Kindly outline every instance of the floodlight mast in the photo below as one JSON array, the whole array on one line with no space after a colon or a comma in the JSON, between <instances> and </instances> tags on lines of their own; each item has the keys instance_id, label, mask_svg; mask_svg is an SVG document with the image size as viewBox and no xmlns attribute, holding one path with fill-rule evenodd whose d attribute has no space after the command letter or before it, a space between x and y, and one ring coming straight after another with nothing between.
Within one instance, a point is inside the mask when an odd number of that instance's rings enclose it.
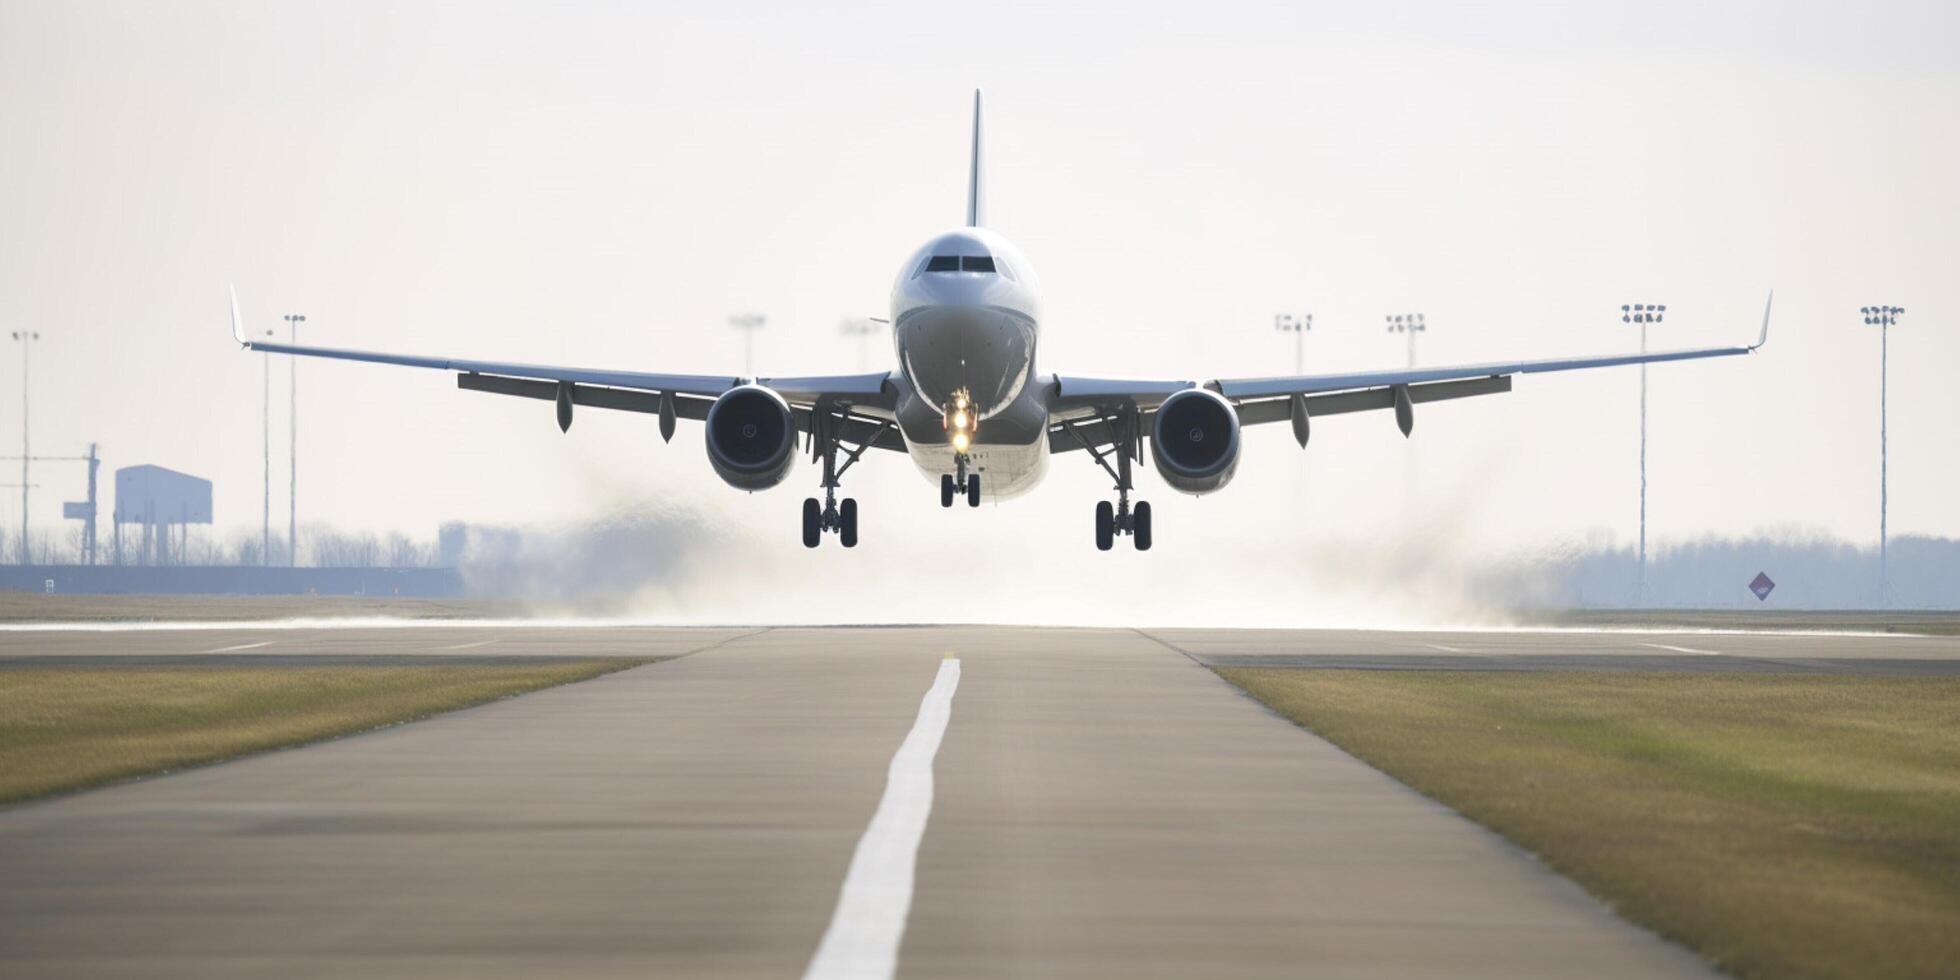
<instances>
[{"instance_id":1,"label":"floodlight mast","mask_svg":"<svg viewBox=\"0 0 1960 980\"><path fill-rule=\"evenodd\" d=\"M1407 367L1414 370L1416 363L1416 338L1419 333L1427 332L1424 314L1417 313L1385 316L1387 331L1391 333L1403 333L1407 335Z\"/></svg>"},{"instance_id":2,"label":"floodlight mast","mask_svg":"<svg viewBox=\"0 0 1960 980\"><path fill-rule=\"evenodd\" d=\"M1881 606L1889 606L1891 600L1889 584L1887 509L1888 499L1887 403L1888 373L1888 331L1898 317L1906 312L1904 308L1891 306L1861 306L1865 324L1881 326L1880 485L1880 503L1879 520L1880 542L1879 599Z\"/></svg>"},{"instance_id":3,"label":"floodlight mast","mask_svg":"<svg viewBox=\"0 0 1960 980\"><path fill-rule=\"evenodd\" d=\"M270 354L265 352L262 356L264 367L263 376L262 423L263 457L262 544L261 565L271 566L270 529ZM264 334L270 338L274 333L268 329Z\"/></svg>"},{"instance_id":4,"label":"floodlight mast","mask_svg":"<svg viewBox=\"0 0 1960 980\"><path fill-rule=\"evenodd\" d=\"M1640 366L1639 414L1640 418L1639 460L1638 581L1636 602L1644 605L1650 601L1647 575L1646 518L1647 479L1646 470L1647 448L1647 365L1643 362ZM1666 308L1664 304L1622 304L1622 323L1631 323L1640 325L1640 349L1643 356L1648 350L1648 325L1662 322Z\"/></svg>"},{"instance_id":5,"label":"floodlight mast","mask_svg":"<svg viewBox=\"0 0 1960 980\"><path fill-rule=\"evenodd\" d=\"M728 316L728 324L742 332L744 339L744 351L745 379L752 381L755 377L753 366L753 339L755 332L766 324L766 316L758 313L742 313Z\"/></svg>"},{"instance_id":6,"label":"floodlight mast","mask_svg":"<svg viewBox=\"0 0 1960 980\"><path fill-rule=\"evenodd\" d=\"M297 424L296 367L300 357L289 358L290 373L289 378L289 516L288 565L297 567L296 487L297 477ZM291 343L297 347L297 327L306 321L306 316L298 314L288 314L281 317L288 323Z\"/></svg>"},{"instance_id":7,"label":"floodlight mast","mask_svg":"<svg viewBox=\"0 0 1960 980\"><path fill-rule=\"evenodd\" d=\"M11 331L11 338L21 343L22 396L21 475L21 527L18 545L19 564L24 565L30 564L29 535L30 470L29 411L29 355L31 344L41 339L39 332L30 330Z\"/></svg>"},{"instance_id":8,"label":"floodlight mast","mask_svg":"<svg viewBox=\"0 0 1960 980\"><path fill-rule=\"evenodd\" d=\"M839 328L840 334L858 337L859 357L859 370L868 370L869 363L867 345L868 338L879 330L881 324L877 319L861 318L847 318L841 321Z\"/></svg>"},{"instance_id":9,"label":"floodlight mast","mask_svg":"<svg viewBox=\"0 0 1960 980\"><path fill-rule=\"evenodd\" d=\"M1295 375L1304 374L1303 357L1303 347L1304 335L1312 330L1313 313L1306 313L1297 315L1281 313L1274 316L1274 328L1280 332L1291 332L1295 337L1296 354L1295 363Z\"/></svg>"}]
</instances>

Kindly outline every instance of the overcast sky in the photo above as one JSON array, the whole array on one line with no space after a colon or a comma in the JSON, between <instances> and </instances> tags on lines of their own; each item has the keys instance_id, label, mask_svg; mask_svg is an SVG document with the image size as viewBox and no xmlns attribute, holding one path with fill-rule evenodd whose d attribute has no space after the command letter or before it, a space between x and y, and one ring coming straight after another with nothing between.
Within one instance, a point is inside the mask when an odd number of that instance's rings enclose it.
<instances>
[{"instance_id":1,"label":"overcast sky","mask_svg":"<svg viewBox=\"0 0 1960 980\"><path fill-rule=\"evenodd\" d=\"M1639 341L1617 318L1622 301L1667 302L1656 348L1752 341L1769 288L1778 304L1769 347L1757 356L1652 369L1649 530L1655 541L1798 527L1870 542L1877 537L1878 338L1856 309L1880 301L1911 310L1891 338L1892 532L1957 535L1960 263L1960 8L1950 3L1410 4L894 4L827 13L810 4L118 4L0 3L0 332L34 328L34 449L67 453L99 440L109 467L152 462L214 479L220 527L256 526L260 517L262 360L229 343L223 289L233 281L257 330L306 313L306 341L411 352L684 372L738 372L741 341L723 322L736 309L768 314L757 357L763 374L857 369L862 349L836 332L841 317L886 314L891 279L908 250L961 219L970 90L987 89L993 225L1024 248L1047 288L1042 371L1199 379L1290 370L1293 344L1271 328L1275 311L1313 311L1310 371L1395 366L1405 357L1383 314L1424 312L1423 364L1626 351ZM1510 395L1423 407L1406 443L1384 412L1325 419L1303 455L1282 425L1252 431L1236 483L1215 497L1178 499L1146 474L1160 546L1147 560L1092 552L1090 510L1108 483L1081 455L1060 456L1037 494L976 512L939 510L936 489L899 456L868 458L846 487L864 506L861 564L954 564L1003 549L1053 560L1051 585L1098 570L1140 590L1180 563L1236 575L1285 556L1434 537L1464 554L1633 537L1636 517L1637 369L1520 379ZM561 437L548 404L458 391L447 373L310 362L300 366L301 519L430 535L441 520L553 523L656 502L756 536L741 557L817 572L844 559L795 555L798 511L816 471L753 497L722 487L705 465L697 426L663 446L651 417L589 410ZM46 466L31 516L49 527L80 490L80 470ZM284 526L286 363L274 363L274 525ZM18 397L0 397L0 446L19 430ZM18 344L0 362L0 392L17 396ZM18 524L18 497L0 495L0 522Z\"/></svg>"}]
</instances>

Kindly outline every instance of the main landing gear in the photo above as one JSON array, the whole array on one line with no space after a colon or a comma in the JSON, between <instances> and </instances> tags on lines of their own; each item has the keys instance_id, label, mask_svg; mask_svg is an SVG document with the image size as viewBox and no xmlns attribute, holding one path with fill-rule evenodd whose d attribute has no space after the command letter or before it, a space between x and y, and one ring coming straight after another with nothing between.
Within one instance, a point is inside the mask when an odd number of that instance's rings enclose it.
<instances>
[{"instance_id":1,"label":"main landing gear","mask_svg":"<svg viewBox=\"0 0 1960 980\"><path fill-rule=\"evenodd\" d=\"M841 477L893 423L882 422L866 436L861 430L856 434L863 439L855 448L845 450L846 455L840 466L837 458L847 427L868 427L868 423L841 413L834 406L819 404L810 414L810 438L812 454L823 466L823 501L807 497L802 506L802 542L808 548L818 547L824 532L835 532L844 548L854 548L858 541L858 505L854 498L837 499Z\"/></svg>"},{"instance_id":2,"label":"main landing gear","mask_svg":"<svg viewBox=\"0 0 1960 980\"><path fill-rule=\"evenodd\" d=\"M1095 541L1098 551L1110 551L1117 535L1129 535L1137 551L1148 551L1153 544L1151 504L1139 500L1132 506L1129 496L1134 489L1132 461L1140 458L1140 429L1136 408L1129 404L1104 420L1114 434L1114 444L1107 449L1100 449L1085 437L1073 421L1063 421L1064 427L1113 479L1119 500L1098 502L1095 511ZM1109 459L1114 456L1114 467Z\"/></svg>"}]
</instances>

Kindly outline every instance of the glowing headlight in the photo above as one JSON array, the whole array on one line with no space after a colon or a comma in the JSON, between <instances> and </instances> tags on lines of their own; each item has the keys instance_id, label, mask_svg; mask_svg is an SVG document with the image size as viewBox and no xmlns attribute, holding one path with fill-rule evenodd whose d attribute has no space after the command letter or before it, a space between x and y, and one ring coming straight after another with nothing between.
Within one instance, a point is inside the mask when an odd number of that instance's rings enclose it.
<instances>
[{"instance_id":1,"label":"glowing headlight","mask_svg":"<svg viewBox=\"0 0 1960 980\"><path fill-rule=\"evenodd\" d=\"M956 410L952 418L952 427L957 430L966 430L968 423L968 415L963 409L961 410Z\"/></svg>"},{"instance_id":2,"label":"glowing headlight","mask_svg":"<svg viewBox=\"0 0 1960 980\"><path fill-rule=\"evenodd\" d=\"M960 431L954 433L952 437L952 445L956 452L963 453L967 450L970 444L969 438L965 432Z\"/></svg>"}]
</instances>

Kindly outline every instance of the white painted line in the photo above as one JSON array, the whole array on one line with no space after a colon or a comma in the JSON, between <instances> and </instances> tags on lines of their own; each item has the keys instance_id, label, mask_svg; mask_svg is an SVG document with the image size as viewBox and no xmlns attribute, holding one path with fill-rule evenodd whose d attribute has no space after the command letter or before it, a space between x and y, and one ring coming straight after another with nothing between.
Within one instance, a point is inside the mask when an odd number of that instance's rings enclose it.
<instances>
[{"instance_id":1,"label":"white painted line","mask_svg":"<svg viewBox=\"0 0 1960 980\"><path fill-rule=\"evenodd\" d=\"M490 645L500 641L496 639L486 640L449 646L437 647L438 650L448 651L472 649Z\"/></svg>"},{"instance_id":2,"label":"white painted line","mask_svg":"<svg viewBox=\"0 0 1960 980\"><path fill-rule=\"evenodd\" d=\"M1714 651L1651 643L1643 643L1642 646L1657 649L1686 654L1705 655L1720 655L1719 651Z\"/></svg>"},{"instance_id":3,"label":"white painted line","mask_svg":"<svg viewBox=\"0 0 1960 980\"><path fill-rule=\"evenodd\" d=\"M211 654L216 654L234 652L260 648L271 645L272 641L262 641L264 642L253 643L227 647L205 651L202 653Z\"/></svg>"},{"instance_id":4,"label":"white painted line","mask_svg":"<svg viewBox=\"0 0 1960 980\"><path fill-rule=\"evenodd\" d=\"M917 853L930 812L934 792L933 761L950 718L951 704L960 676L960 660L944 658L934 682L923 699L914 725L890 763L886 790L854 854L831 921L805 973L804 980L863 980L893 977L912 898Z\"/></svg>"},{"instance_id":5,"label":"white painted line","mask_svg":"<svg viewBox=\"0 0 1960 980\"><path fill-rule=\"evenodd\" d=\"M1439 651L1451 653L1462 653L1463 651L1459 648L1440 644L1430 643L1423 643L1422 645Z\"/></svg>"}]
</instances>

